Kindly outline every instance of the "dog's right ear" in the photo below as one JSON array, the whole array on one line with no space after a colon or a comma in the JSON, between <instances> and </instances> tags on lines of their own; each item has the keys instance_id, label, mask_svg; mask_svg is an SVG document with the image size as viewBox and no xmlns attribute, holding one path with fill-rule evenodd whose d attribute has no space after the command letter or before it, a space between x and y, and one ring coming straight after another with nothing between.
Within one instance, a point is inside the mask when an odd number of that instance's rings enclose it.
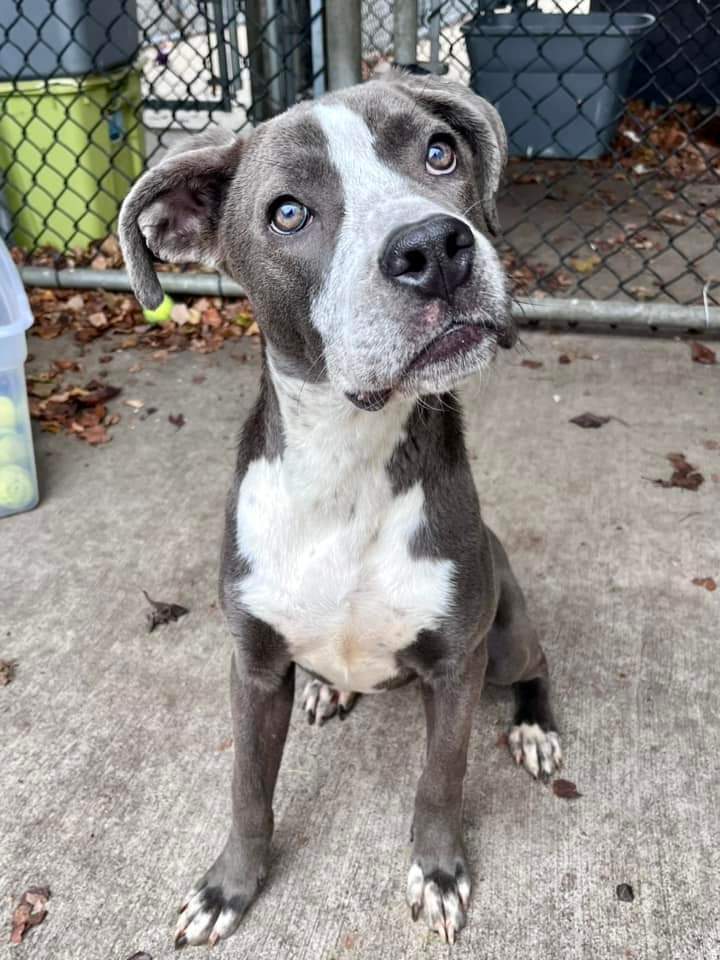
<instances>
[{"instance_id":1,"label":"dog's right ear","mask_svg":"<svg viewBox=\"0 0 720 960\"><path fill-rule=\"evenodd\" d=\"M238 165L243 143L227 131L218 128L207 132L174 149L156 166L141 177L124 201L119 218L119 238L131 284L137 298L144 307L154 309L162 302L163 292L152 264L151 253L160 259L177 262L198 262L219 268L223 260L218 235L225 199Z\"/></svg>"}]
</instances>

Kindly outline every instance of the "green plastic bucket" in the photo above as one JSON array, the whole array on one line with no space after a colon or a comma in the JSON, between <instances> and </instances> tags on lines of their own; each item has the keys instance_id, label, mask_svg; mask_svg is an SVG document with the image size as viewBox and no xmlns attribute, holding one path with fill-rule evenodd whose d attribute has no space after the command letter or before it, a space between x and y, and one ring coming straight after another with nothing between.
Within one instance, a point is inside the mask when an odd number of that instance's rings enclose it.
<instances>
[{"instance_id":1,"label":"green plastic bucket","mask_svg":"<svg viewBox=\"0 0 720 960\"><path fill-rule=\"evenodd\" d=\"M118 210L132 183L144 169L144 144L140 79L138 71L128 68L103 76L0 83L0 164L5 180L5 205L12 219L11 241L27 250L47 245L62 250L86 246L114 231Z\"/></svg>"}]
</instances>

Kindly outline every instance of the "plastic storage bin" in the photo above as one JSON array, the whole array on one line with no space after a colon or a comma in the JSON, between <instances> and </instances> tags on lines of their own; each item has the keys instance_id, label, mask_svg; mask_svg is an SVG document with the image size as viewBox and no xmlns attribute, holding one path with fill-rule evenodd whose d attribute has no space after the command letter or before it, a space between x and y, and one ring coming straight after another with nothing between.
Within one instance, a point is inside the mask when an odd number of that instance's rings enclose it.
<instances>
[{"instance_id":1,"label":"plastic storage bin","mask_svg":"<svg viewBox=\"0 0 720 960\"><path fill-rule=\"evenodd\" d=\"M5 245L0 240L0 518L34 508L38 502L38 490L33 445L27 399L24 365L27 356L26 331L32 324L33 320L28 301L18 273Z\"/></svg>"},{"instance_id":2,"label":"plastic storage bin","mask_svg":"<svg viewBox=\"0 0 720 960\"><path fill-rule=\"evenodd\" d=\"M586 159L597 158L609 150L624 109L625 98L637 54L656 18L649 14L551 14L529 12L517 14L482 14L463 28L470 62L473 89L496 106L507 129L511 155Z\"/></svg>"},{"instance_id":3,"label":"plastic storage bin","mask_svg":"<svg viewBox=\"0 0 720 960\"><path fill-rule=\"evenodd\" d=\"M0 82L0 169L5 171L5 203L12 218L12 241L27 250L46 245L62 250L86 246L113 231L121 203L145 167L140 78L136 70L126 69L104 76L95 76L83 79L59 78L47 81L30 81L13 84Z\"/></svg>"},{"instance_id":4,"label":"plastic storage bin","mask_svg":"<svg viewBox=\"0 0 720 960\"><path fill-rule=\"evenodd\" d=\"M139 32L135 0L124 0L120 3L109 0L4 0L0 5L0 43L3 47L0 62L0 80L24 80L103 73L129 63L138 54Z\"/></svg>"}]
</instances>

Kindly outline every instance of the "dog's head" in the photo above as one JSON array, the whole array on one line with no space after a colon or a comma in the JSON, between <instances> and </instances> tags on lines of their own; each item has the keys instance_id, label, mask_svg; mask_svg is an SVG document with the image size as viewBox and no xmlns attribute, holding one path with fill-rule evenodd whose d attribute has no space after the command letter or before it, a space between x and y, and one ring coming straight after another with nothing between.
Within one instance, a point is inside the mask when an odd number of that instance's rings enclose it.
<instances>
[{"instance_id":1,"label":"dog's head","mask_svg":"<svg viewBox=\"0 0 720 960\"><path fill-rule=\"evenodd\" d=\"M505 133L495 109L463 86L438 78L394 74L296 107L238 140L220 130L196 139L144 175L129 194L121 213L120 236L133 287L144 306L155 307L163 297L149 255L180 262L197 261L223 269L247 290L274 360L305 378L328 381L357 405L369 409L381 408L393 391L409 394L440 392L491 361L498 347L515 342L504 273L489 236L498 231L495 199L506 157Z\"/></svg>"}]
</instances>

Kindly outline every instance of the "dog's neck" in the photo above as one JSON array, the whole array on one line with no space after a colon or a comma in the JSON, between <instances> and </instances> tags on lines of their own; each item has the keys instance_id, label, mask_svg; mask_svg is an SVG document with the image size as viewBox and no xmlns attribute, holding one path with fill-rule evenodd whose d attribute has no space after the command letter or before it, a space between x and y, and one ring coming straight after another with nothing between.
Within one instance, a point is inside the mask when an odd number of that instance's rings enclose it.
<instances>
[{"instance_id":1,"label":"dog's neck","mask_svg":"<svg viewBox=\"0 0 720 960\"><path fill-rule=\"evenodd\" d=\"M277 414L271 427L266 422L266 429L281 430L281 442L271 444L282 451L283 468L293 488L313 496L323 489L334 499L356 496L358 486L366 483L373 474L384 474L394 451L404 438L404 428L416 402L411 398L392 398L381 411L371 412L358 409L327 382L309 382L291 372L285 364L268 349L265 359L265 375L277 405Z\"/></svg>"}]
</instances>

